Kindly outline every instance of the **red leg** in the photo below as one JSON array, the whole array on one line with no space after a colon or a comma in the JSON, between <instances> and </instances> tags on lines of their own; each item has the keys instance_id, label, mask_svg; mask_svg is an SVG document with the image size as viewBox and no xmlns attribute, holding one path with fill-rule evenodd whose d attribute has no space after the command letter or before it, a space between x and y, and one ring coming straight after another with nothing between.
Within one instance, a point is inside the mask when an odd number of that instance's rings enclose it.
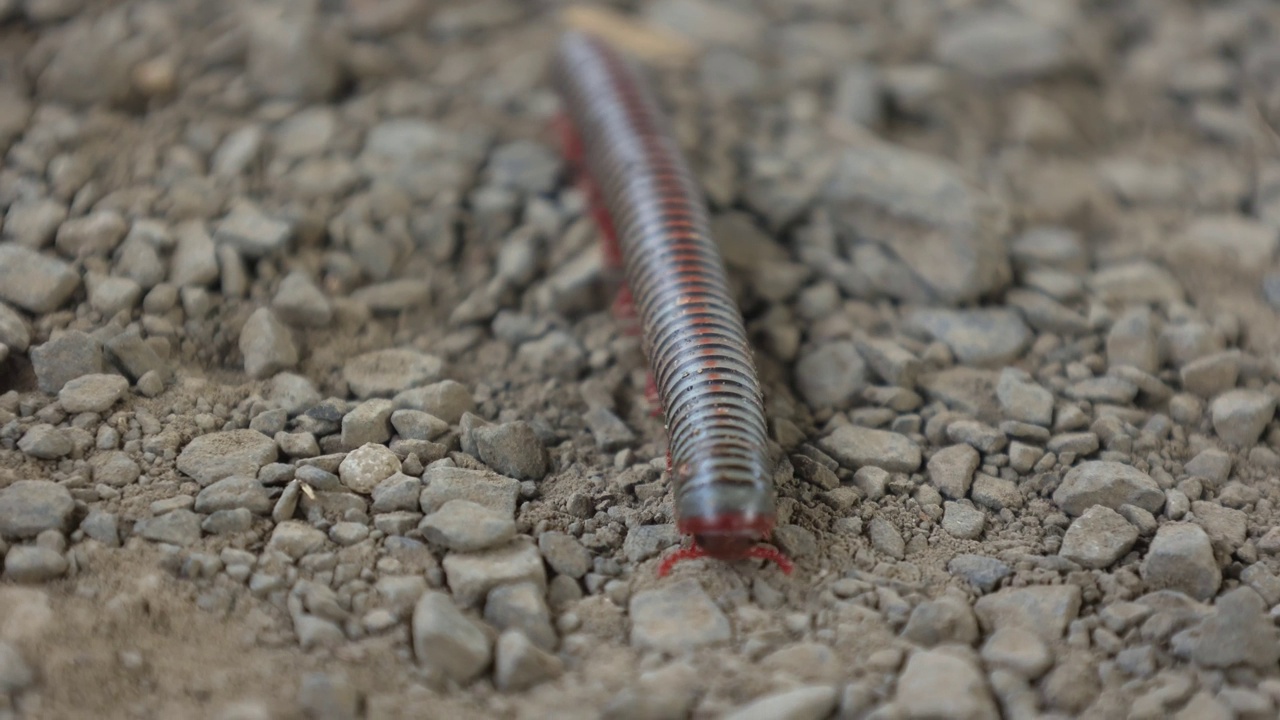
<instances>
[{"instance_id":1,"label":"red leg","mask_svg":"<svg viewBox=\"0 0 1280 720\"><path fill-rule=\"evenodd\" d=\"M551 120L551 127L559 142L563 156L570 167L576 172L580 171L584 157L584 152L581 141L570 120L564 112L560 112Z\"/></svg>"},{"instance_id":2,"label":"red leg","mask_svg":"<svg viewBox=\"0 0 1280 720\"><path fill-rule=\"evenodd\" d=\"M695 545L690 547L676 550L663 559L658 568L657 573L659 577L665 577L676 564L683 561L695 559L706 556L705 550Z\"/></svg>"},{"instance_id":3,"label":"red leg","mask_svg":"<svg viewBox=\"0 0 1280 720\"><path fill-rule=\"evenodd\" d=\"M645 391L646 399L650 406L650 415L654 417L661 416L663 409L659 393L654 376L650 373L646 377L646 389Z\"/></svg>"},{"instance_id":4,"label":"red leg","mask_svg":"<svg viewBox=\"0 0 1280 720\"><path fill-rule=\"evenodd\" d=\"M789 559L779 550L773 546L761 544L754 547L748 552L748 557L762 559L776 563L784 574L790 574L793 569L793 565Z\"/></svg>"}]
</instances>

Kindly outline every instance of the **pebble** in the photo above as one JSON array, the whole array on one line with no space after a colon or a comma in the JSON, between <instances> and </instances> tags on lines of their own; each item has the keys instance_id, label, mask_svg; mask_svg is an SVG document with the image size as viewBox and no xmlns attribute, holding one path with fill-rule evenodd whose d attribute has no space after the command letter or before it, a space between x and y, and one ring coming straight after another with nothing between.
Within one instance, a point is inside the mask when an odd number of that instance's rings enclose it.
<instances>
[{"instance_id":1,"label":"pebble","mask_svg":"<svg viewBox=\"0 0 1280 720\"><path fill-rule=\"evenodd\" d=\"M434 467L427 470L423 477L425 485L420 496L420 506L423 513L430 515L452 499L465 499L487 507L505 516L514 516L520 491L520 480L475 470L451 467Z\"/></svg>"},{"instance_id":2,"label":"pebble","mask_svg":"<svg viewBox=\"0 0 1280 720\"><path fill-rule=\"evenodd\" d=\"M89 537L109 547L117 547L121 545L118 520L116 516L99 508L95 508L90 510L80 525L80 529Z\"/></svg>"},{"instance_id":3,"label":"pebble","mask_svg":"<svg viewBox=\"0 0 1280 720\"><path fill-rule=\"evenodd\" d=\"M393 401L398 409L406 408L425 412L441 420L449 425L456 425L464 414L475 409L475 402L471 394L462 384L452 380L444 380L421 387L409 389L396 394Z\"/></svg>"},{"instance_id":4,"label":"pebble","mask_svg":"<svg viewBox=\"0 0 1280 720\"><path fill-rule=\"evenodd\" d=\"M238 347L244 359L244 369L252 379L265 379L297 365L300 359L298 347L290 330L270 308L262 307L253 312L243 326L240 336Z\"/></svg>"},{"instance_id":5,"label":"pebble","mask_svg":"<svg viewBox=\"0 0 1280 720\"><path fill-rule=\"evenodd\" d=\"M39 250L52 242L58 228L67 217L68 211L67 206L55 199L46 197L19 200L10 205L2 223L3 237L33 250ZM6 102L10 99L6 96Z\"/></svg>"},{"instance_id":6,"label":"pebble","mask_svg":"<svg viewBox=\"0 0 1280 720\"><path fill-rule=\"evenodd\" d=\"M90 461L93 481L113 488L121 488L129 485L138 480L141 475L141 469L137 462L125 452L113 450L96 454Z\"/></svg>"},{"instance_id":7,"label":"pebble","mask_svg":"<svg viewBox=\"0 0 1280 720\"><path fill-rule=\"evenodd\" d=\"M868 536L874 549L878 552L897 560L902 560L906 553L906 544L899 529L883 517L877 515L871 519L868 528Z\"/></svg>"},{"instance_id":8,"label":"pebble","mask_svg":"<svg viewBox=\"0 0 1280 720\"><path fill-rule=\"evenodd\" d=\"M464 607L473 607L479 604L492 589L501 585L528 581L533 582L541 588L546 588L546 574L542 559L535 544L521 535L511 543L482 552L468 553L453 552L446 555L442 563L449 586L456 600Z\"/></svg>"},{"instance_id":9,"label":"pebble","mask_svg":"<svg viewBox=\"0 0 1280 720\"><path fill-rule=\"evenodd\" d=\"M498 425L487 425L474 428L470 433L480 460L501 474L518 479L540 481L547 475L549 462L546 450L530 424L522 420Z\"/></svg>"},{"instance_id":10,"label":"pebble","mask_svg":"<svg viewBox=\"0 0 1280 720\"><path fill-rule=\"evenodd\" d=\"M386 443L392 437L392 429L390 420L394 407L391 400L384 398L374 398L360 403L343 416L341 424L341 439L343 447L356 448L370 444Z\"/></svg>"},{"instance_id":11,"label":"pebble","mask_svg":"<svg viewBox=\"0 0 1280 720\"><path fill-rule=\"evenodd\" d=\"M360 693L343 671L334 674L323 672L308 672L303 676L298 690L297 703L308 717L318 720L357 720L361 714L361 700Z\"/></svg>"},{"instance_id":12,"label":"pebble","mask_svg":"<svg viewBox=\"0 0 1280 720\"><path fill-rule=\"evenodd\" d=\"M216 245L203 223L197 220L181 224L176 231L176 246L171 259L169 282L178 287L194 286L199 287L207 286L217 280L220 272L216 251Z\"/></svg>"},{"instance_id":13,"label":"pebble","mask_svg":"<svg viewBox=\"0 0 1280 720\"><path fill-rule=\"evenodd\" d=\"M1109 461L1087 461L1072 468L1064 477L1062 482L1053 495L1054 502L1070 515L1079 516L1092 506L1100 505L1116 510L1122 505L1131 504L1156 514L1163 507L1165 497L1156 481L1144 472L1124 463Z\"/></svg>"},{"instance_id":14,"label":"pebble","mask_svg":"<svg viewBox=\"0 0 1280 720\"><path fill-rule=\"evenodd\" d=\"M1202 398L1209 399L1233 389L1236 385L1240 371L1240 352L1232 350L1203 356L1189 362L1180 369L1179 374L1181 385L1184 390Z\"/></svg>"},{"instance_id":15,"label":"pebble","mask_svg":"<svg viewBox=\"0 0 1280 720\"><path fill-rule=\"evenodd\" d=\"M896 685L895 702L901 707L905 717L944 717L959 720L995 720L1001 716L983 674L974 660L961 653L945 649L918 650L909 656Z\"/></svg>"},{"instance_id":16,"label":"pebble","mask_svg":"<svg viewBox=\"0 0 1280 720\"><path fill-rule=\"evenodd\" d=\"M514 538L516 531L515 522L512 517L503 515L485 506L464 499L455 499L446 503L435 512L425 517L419 527L428 541L458 552L473 552L487 549L504 544Z\"/></svg>"},{"instance_id":17,"label":"pebble","mask_svg":"<svg viewBox=\"0 0 1280 720\"><path fill-rule=\"evenodd\" d=\"M610 700L604 710L604 715L615 720L660 720L664 718L681 718L688 717L700 693L697 671L685 660L676 660L656 669L642 672Z\"/></svg>"},{"instance_id":18,"label":"pebble","mask_svg":"<svg viewBox=\"0 0 1280 720\"><path fill-rule=\"evenodd\" d=\"M1024 372L1009 367L1001 372L996 387L996 395L1005 416L1011 419L1043 427L1052 425L1054 400L1052 393L1037 384Z\"/></svg>"},{"instance_id":19,"label":"pebble","mask_svg":"<svg viewBox=\"0 0 1280 720\"><path fill-rule=\"evenodd\" d=\"M390 280L361 287L351 294L351 299L366 305L374 314L394 314L426 305L431 298L431 286L421 281L407 278Z\"/></svg>"},{"instance_id":20,"label":"pebble","mask_svg":"<svg viewBox=\"0 0 1280 720\"><path fill-rule=\"evenodd\" d=\"M58 393L59 401L65 411L72 414L88 412L103 413L110 409L127 392L129 385L128 380L121 376L112 374L90 374L72 380L66 383Z\"/></svg>"},{"instance_id":21,"label":"pebble","mask_svg":"<svg viewBox=\"0 0 1280 720\"><path fill-rule=\"evenodd\" d=\"M420 478L397 472L379 483L372 492L372 513L387 513L401 511L418 511L422 484Z\"/></svg>"},{"instance_id":22,"label":"pebble","mask_svg":"<svg viewBox=\"0 0 1280 720\"><path fill-rule=\"evenodd\" d=\"M828 685L813 685L784 690L768 694L724 715L725 720L822 720L830 715L836 708L839 698L836 688Z\"/></svg>"},{"instance_id":23,"label":"pebble","mask_svg":"<svg viewBox=\"0 0 1280 720\"><path fill-rule=\"evenodd\" d=\"M890 340L864 337L855 337L855 344L860 354L874 373L887 383L898 387L911 388L915 387L923 364L910 352Z\"/></svg>"},{"instance_id":24,"label":"pebble","mask_svg":"<svg viewBox=\"0 0 1280 720\"><path fill-rule=\"evenodd\" d=\"M741 8L726 6L706 0L660 0L645 6L643 18L648 22L687 38L702 46L725 46L746 49L760 41L767 28L764 16Z\"/></svg>"},{"instance_id":25,"label":"pebble","mask_svg":"<svg viewBox=\"0 0 1280 720\"><path fill-rule=\"evenodd\" d=\"M48 530L68 531L76 505L71 494L65 487L54 482L42 480L19 480L0 490L0 537L15 539L33 538Z\"/></svg>"},{"instance_id":26,"label":"pebble","mask_svg":"<svg viewBox=\"0 0 1280 720\"><path fill-rule=\"evenodd\" d=\"M1082 601L1081 589L1074 585L1038 585L1025 587L1004 589L978 599L973 607L984 630L988 632L1006 627L1016 626L1032 631L1051 644L1061 640L1069 625L1078 616Z\"/></svg>"},{"instance_id":27,"label":"pebble","mask_svg":"<svg viewBox=\"0 0 1280 720\"><path fill-rule=\"evenodd\" d=\"M437 381L443 369L443 362L435 356L408 349L387 349L365 353L347 362L343 368L343 377L358 398L365 399L372 397L391 397L405 390ZM426 407L417 409L432 412ZM437 413L432 413L443 419L447 419Z\"/></svg>"},{"instance_id":28,"label":"pebble","mask_svg":"<svg viewBox=\"0 0 1280 720\"><path fill-rule=\"evenodd\" d=\"M566 381L574 380L580 375L586 366L587 354L577 339L563 331L553 330L540 338L526 342L520 345L516 353L517 361L539 375L545 375Z\"/></svg>"},{"instance_id":29,"label":"pebble","mask_svg":"<svg viewBox=\"0 0 1280 720\"><path fill-rule=\"evenodd\" d=\"M40 314L49 313L61 307L80 287L81 277L70 265L63 261L16 243L0 243L0 299L33 313Z\"/></svg>"},{"instance_id":30,"label":"pebble","mask_svg":"<svg viewBox=\"0 0 1280 720\"><path fill-rule=\"evenodd\" d=\"M1063 537L1059 555L1088 569L1106 569L1130 551L1138 539L1138 529L1131 524L1117 511L1102 505L1094 505L1074 520Z\"/></svg>"},{"instance_id":31,"label":"pebble","mask_svg":"<svg viewBox=\"0 0 1280 720\"><path fill-rule=\"evenodd\" d=\"M89 304L92 308L105 317L112 317L121 312L134 310L142 296L142 287L135 281L129 278L101 276L95 273L88 273L85 278Z\"/></svg>"},{"instance_id":32,"label":"pebble","mask_svg":"<svg viewBox=\"0 0 1280 720\"><path fill-rule=\"evenodd\" d=\"M19 353L26 352L30 344L31 335L26 320L17 312L4 303L0 302L0 343Z\"/></svg>"},{"instance_id":33,"label":"pebble","mask_svg":"<svg viewBox=\"0 0 1280 720\"><path fill-rule=\"evenodd\" d=\"M1215 558L1209 536L1200 526L1190 523L1166 523L1158 529L1140 569L1142 578L1151 590L1168 589L1177 590L1199 600L1208 600L1216 594L1222 582L1222 574Z\"/></svg>"},{"instance_id":34,"label":"pebble","mask_svg":"<svg viewBox=\"0 0 1280 720\"><path fill-rule=\"evenodd\" d=\"M176 467L182 473L196 480L202 487L232 475L255 477L263 466L276 461L278 457L277 446L272 439L254 430L242 429L214 432L196 437L183 448L176 461Z\"/></svg>"},{"instance_id":35,"label":"pebble","mask_svg":"<svg viewBox=\"0 0 1280 720\"><path fill-rule=\"evenodd\" d=\"M68 330L54 335L45 343L32 347L29 354L36 376L39 389L43 392L53 395L58 393L66 383L84 375L106 373L107 366L101 343L93 337L77 330Z\"/></svg>"},{"instance_id":36,"label":"pebble","mask_svg":"<svg viewBox=\"0 0 1280 720\"><path fill-rule=\"evenodd\" d=\"M1118 317L1108 332L1106 340L1106 350L1108 367L1112 368L1124 366L1133 367L1150 374L1158 371L1160 363L1160 349L1156 334L1156 321L1149 307L1139 306L1127 310Z\"/></svg>"},{"instance_id":37,"label":"pebble","mask_svg":"<svg viewBox=\"0 0 1280 720\"><path fill-rule=\"evenodd\" d=\"M906 263L937 301L948 304L967 303L1006 287L1012 276L1005 239L1006 207L971 183L955 165L932 154L871 142L847 148L834 161L837 167L822 191L822 199L849 225L850 234L867 239L873 245L881 245ZM988 336L1007 343L1027 328L1015 312L1009 316L1014 328L1005 332L993 328ZM974 342L973 348L982 356L994 356L1002 353ZM917 300L904 294L898 299Z\"/></svg>"},{"instance_id":38,"label":"pebble","mask_svg":"<svg viewBox=\"0 0 1280 720\"><path fill-rule=\"evenodd\" d=\"M856 426L842 426L818 441L817 446L846 468L857 469L868 465L878 467L890 472L913 472L919 468L922 460L921 448L908 437L892 432Z\"/></svg>"},{"instance_id":39,"label":"pebble","mask_svg":"<svg viewBox=\"0 0 1280 720\"><path fill-rule=\"evenodd\" d=\"M581 543L578 539L569 534L555 531L548 531L539 535L538 540L539 549L547 563L556 573L577 579L582 578L592 567L592 555ZM639 528L634 528L627 534L629 538Z\"/></svg>"},{"instance_id":40,"label":"pebble","mask_svg":"<svg viewBox=\"0 0 1280 720\"><path fill-rule=\"evenodd\" d=\"M297 327L308 327L317 328L329 326L333 318L334 312L328 299L312 280L308 274L300 270L295 270L283 278L272 300L272 309L284 322Z\"/></svg>"},{"instance_id":41,"label":"pebble","mask_svg":"<svg viewBox=\"0 0 1280 720\"><path fill-rule=\"evenodd\" d=\"M916 329L946 344L960 364L981 367L1007 365L1020 356L1030 343L1032 334L1019 313L1007 309L947 310L916 310L903 320L907 328Z\"/></svg>"},{"instance_id":42,"label":"pebble","mask_svg":"<svg viewBox=\"0 0 1280 720\"><path fill-rule=\"evenodd\" d=\"M958 554L948 562L947 569L949 573L964 579L986 594L994 589L997 584L1012 572L1011 568L1004 562L996 558L973 554Z\"/></svg>"},{"instance_id":43,"label":"pebble","mask_svg":"<svg viewBox=\"0 0 1280 720\"><path fill-rule=\"evenodd\" d=\"M953 537L965 540L974 540L980 537L985 527L986 515L980 510L967 502L946 501L944 505L944 513L941 523L943 530Z\"/></svg>"},{"instance_id":44,"label":"pebble","mask_svg":"<svg viewBox=\"0 0 1280 720\"><path fill-rule=\"evenodd\" d=\"M728 642L732 637L731 627L728 619L695 578L684 578L667 585L634 593L629 601L630 643L636 648L678 654L699 648Z\"/></svg>"},{"instance_id":45,"label":"pebble","mask_svg":"<svg viewBox=\"0 0 1280 720\"><path fill-rule=\"evenodd\" d=\"M327 100L338 89L341 79L338 52L332 44L325 41L320 20L313 8L305 4L298 6L250 6L244 11L243 27L248 29L245 65L249 87L262 98L306 102Z\"/></svg>"},{"instance_id":46,"label":"pebble","mask_svg":"<svg viewBox=\"0 0 1280 720\"><path fill-rule=\"evenodd\" d=\"M1167 305L1184 301L1184 292L1181 286L1168 270L1147 260L1137 260L1104 267L1095 271L1088 281L1089 287L1101 302L1116 305L1159 304Z\"/></svg>"},{"instance_id":47,"label":"pebble","mask_svg":"<svg viewBox=\"0 0 1280 720\"><path fill-rule=\"evenodd\" d=\"M352 491L364 495L371 495L378 485L401 470L401 462L394 452L382 445L374 443L366 443L346 455L339 466L338 473L343 485Z\"/></svg>"},{"instance_id":48,"label":"pebble","mask_svg":"<svg viewBox=\"0 0 1280 720\"><path fill-rule=\"evenodd\" d=\"M1212 502L1198 500L1191 503L1191 510L1195 522L1201 526L1209 536L1211 543L1217 551L1227 555L1233 553L1245 543L1248 516L1245 512Z\"/></svg>"},{"instance_id":49,"label":"pebble","mask_svg":"<svg viewBox=\"0 0 1280 720\"><path fill-rule=\"evenodd\" d=\"M1280 659L1280 636L1267 611L1267 605L1255 591L1247 587L1239 587L1225 593L1216 601L1214 613L1205 618L1195 625L1174 635L1171 642L1174 654L1207 668L1229 668L1239 666L1251 666L1262 671L1274 666Z\"/></svg>"},{"instance_id":50,"label":"pebble","mask_svg":"<svg viewBox=\"0 0 1280 720\"><path fill-rule=\"evenodd\" d=\"M4 558L4 578L12 582L22 584L37 584L51 581L65 574L69 568L69 563L62 553L46 547L26 545L15 545L9 549Z\"/></svg>"},{"instance_id":51,"label":"pebble","mask_svg":"<svg viewBox=\"0 0 1280 720\"><path fill-rule=\"evenodd\" d=\"M998 628L988 637L981 650L981 657L989 667L1002 668L1028 680L1036 680L1052 667L1053 657L1051 650L1043 638L1029 629L1015 625Z\"/></svg>"},{"instance_id":52,"label":"pebble","mask_svg":"<svg viewBox=\"0 0 1280 720\"><path fill-rule=\"evenodd\" d=\"M419 665L458 683L466 683L478 677L490 664L492 657L491 642L484 632L463 614L446 593L428 589L415 604L412 615L411 628L413 649Z\"/></svg>"},{"instance_id":53,"label":"pebble","mask_svg":"<svg viewBox=\"0 0 1280 720\"><path fill-rule=\"evenodd\" d=\"M210 168L214 174L233 178L243 173L260 153L264 136L264 132L260 125L246 125L230 132L222 141L211 157Z\"/></svg>"},{"instance_id":54,"label":"pebble","mask_svg":"<svg viewBox=\"0 0 1280 720\"><path fill-rule=\"evenodd\" d=\"M860 398L867 385L866 365L854 344L848 340L828 343L802 354L795 364L796 386L806 403L815 408L832 407L844 410Z\"/></svg>"},{"instance_id":55,"label":"pebble","mask_svg":"<svg viewBox=\"0 0 1280 720\"><path fill-rule=\"evenodd\" d=\"M59 227L55 235L55 245L63 255L75 258L80 258L91 255L105 256L111 253L125 237L129 228L127 221L117 211L96 211L84 216L67 219Z\"/></svg>"},{"instance_id":56,"label":"pebble","mask_svg":"<svg viewBox=\"0 0 1280 720\"><path fill-rule=\"evenodd\" d=\"M641 525L629 529L623 544L623 551L629 561L638 563L657 555L667 548L680 543L680 535L673 524L659 524L657 525Z\"/></svg>"},{"instance_id":57,"label":"pebble","mask_svg":"<svg viewBox=\"0 0 1280 720\"><path fill-rule=\"evenodd\" d=\"M204 488L197 494L193 508L197 512L207 514L225 510L245 509L254 514L261 515L269 514L274 504L265 487L255 477L231 476L217 481Z\"/></svg>"},{"instance_id":58,"label":"pebble","mask_svg":"<svg viewBox=\"0 0 1280 720\"><path fill-rule=\"evenodd\" d=\"M903 638L923 647L932 647L947 643L960 643L969 646L979 638L978 625L968 601L955 595L944 595L938 599L922 602L912 611L901 633Z\"/></svg>"},{"instance_id":59,"label":"pebble","mask_svg":"<svg viewBox=\"0 0 1280 720\"><path fill-rule=\"evenodd\" d=\"M143 338L139 329L135 326L116 335L107 341L106 346L107 353L118 367L129 377L140 383L142 378L149 374L155 374L163 382L165 378L172 377L173 370L170 364L158 354L152 344Z\"/></svg>"},{"instance_id":60,"label":"pebble","mask_svg":"<svg viewBox=\"0 0 1280 720\"><path fill-rule=\"evenodd\" d=\"M29 427L18 443L18 449L30 457L45 460L52 460L64 457L71 454L74 448L71 438L66 430L46 423L39 423Z\"/></svg>"},{"instance_id":61,"label":"pebble","mask_svg":"<svg viewBox=\"0 0 1280 720\"><path fill-rule=\"evenodd\" d=\"M520 630L506 630L497 638L494 668L494 684L500 692L521 692L558 677L563 673L563 663L558 657L539 648Z\"/></svg>"},{"instance_id":62,"label":"pebble","mask_svg":"<svg viewBox=\"0 0 1280 720\"><path fill-rule=\"evenodd\" d=\"M175 509L158 516L139 520L134 524L134 533L148 540L184 547L193 545L200 540L202 531L201 516L187 509Z\"/></svg>"},{"instance_id":63,"label":"pebble","mask_svg":"<svg viewBox=\"0 0 1280 720\"><path fill-rule=\"evenodd\" d=\"M978 451L968 444L957 444L936 451L930 458L927 465L927 470L930 481L944 497L955 499L966 497L973 482L973 475L982 461Z\"/></svg>"},{"instance_id":64,"label":"pebble","mask_svg":"<svg viewBox=\"0 0 1280 720\"><path fill-rule=\"evenodd\" d=\"M273 530L267 545L268 549L279 551L296 560L319 551L326 545L327 537L324 532L304 522L292 520L279 521Z\"/></svg>"},{"instance_id":65,"label":"pebble","mask_svg":"<svg viewBox=\"0 0 1280 720\"><path fill-rule=\"evenodd\" d=\"M1262 391L1241 389L1228 391L1213 400L1210 409L1214 429L1220 438L1233 445L1247 447L1257 442L1267 425L1276 414L1277 399L1272 395Z\"/></svg>"},{"instance_id":66,"label":"pebble","mask_svg":"<svg viewBox=\"0 0 1280 720\"><path fill-rule=\"evenodd\" d=\"M598 447L604 452L614 452L634 444L636 440L636 435L614 412L605 407L597 405L592 407L583 415L583 419L591 433Z\"/></svg>"},{"instance_id":67,"label":"pebble","mask_svg":"<svg viewBox=\"0 0 1280 720\"><path fill-rule=\"evenodd\" d=\"M245 257L258 258L275 254L285 250L294 231L288 222L270 217L253 207L241 204L219 223L214 235L215 242L231 247Z\"/></svg>"}]
</instances>

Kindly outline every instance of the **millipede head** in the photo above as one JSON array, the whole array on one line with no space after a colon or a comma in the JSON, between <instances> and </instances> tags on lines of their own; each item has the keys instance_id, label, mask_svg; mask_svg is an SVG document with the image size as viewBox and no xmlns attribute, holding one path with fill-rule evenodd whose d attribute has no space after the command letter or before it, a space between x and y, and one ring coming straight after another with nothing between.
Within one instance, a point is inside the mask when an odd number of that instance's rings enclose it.
<instances>
[{"instance_id":1,"label":"millipede head","mask_svg":"<svg viewBox=\"0 0 1280 720\"><path fill-rule=\"evenodd\" d=\"M785 574L790 574L793 568L791 561L777 548L762 543L770 537L774 522L771 517L730 512L708 517L700 517L683 520L678 526L682 534L692 535L693 542L690 547L677 550L664 558L658 569L659 577L665 576L676 563L707 556L722 561L733 561L751 558L763 559L776 563Z\"/></svg>"}]
</instances>

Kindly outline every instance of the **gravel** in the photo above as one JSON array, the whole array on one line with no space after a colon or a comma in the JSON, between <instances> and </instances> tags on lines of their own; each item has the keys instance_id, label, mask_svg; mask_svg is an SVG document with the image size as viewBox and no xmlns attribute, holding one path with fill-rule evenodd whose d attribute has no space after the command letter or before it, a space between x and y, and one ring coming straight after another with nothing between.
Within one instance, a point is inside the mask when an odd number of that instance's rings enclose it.
<instances>
[{"instance_id":1,"label":"gravel","mask_svg":"<svg viewBox=\"0 0 1280 720\"><path fill-rule=\"evenodd\" d=\"M1024 3L895 6L892 16L820 3L666 0L555 11L506 0L427 7L413 1L261 4L243 8L0 0L0 177L0 716L171 715L221 718L393 716L409 706L461 717L600 715L616 718L1273 717L1279 692L1273 607L1278 601L1276 298L1280 165L1253 151L1273 114L1275 19L1257 3L1120 3L1103 14ZM762 381L779 521L770 539L797 564L789 576L763 560L683 562L658 579L660 560L686 543L672 517L663 420L648 413L642 343L608 309L622 276L605 264L584 192L546 128L558 109L544 70L557 23L595 28L632 52L653 80L702 193ZM1109 122L1080 124L1070 107L1105 106Z\"/></svg>"}]
</instances>

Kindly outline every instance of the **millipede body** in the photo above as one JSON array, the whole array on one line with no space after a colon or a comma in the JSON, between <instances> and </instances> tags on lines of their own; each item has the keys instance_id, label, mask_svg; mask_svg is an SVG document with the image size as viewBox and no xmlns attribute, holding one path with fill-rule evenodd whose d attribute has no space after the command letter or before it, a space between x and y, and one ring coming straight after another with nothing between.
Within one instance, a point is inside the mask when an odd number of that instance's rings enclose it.
<instances>
[{"instance_id":1,"label":"millipede body","mask_svg":"<svg viewBox=\"0 0 1280 720\"><path fill-rule=\"evenodd\" d=\"M770 536L775 522L775 495L768 456L763 398L741 314L728 290L725 267L709 231L707 213L700 192L650 89L627 60L598 38L571 30L563 35L552 64L552 79L565 107L558 122L566 158L586 189L605 244L607 262L623 271L625 303L639 323L650 374L650 386L663 413L669 438L668 461L677 530L693 538L693 546L668 555L658 570L662 575L681 559L705 555L725 560L753 557L772 559L789 572L790 564L774 547L759 544Z\"/></svg>"}]
</instances>

